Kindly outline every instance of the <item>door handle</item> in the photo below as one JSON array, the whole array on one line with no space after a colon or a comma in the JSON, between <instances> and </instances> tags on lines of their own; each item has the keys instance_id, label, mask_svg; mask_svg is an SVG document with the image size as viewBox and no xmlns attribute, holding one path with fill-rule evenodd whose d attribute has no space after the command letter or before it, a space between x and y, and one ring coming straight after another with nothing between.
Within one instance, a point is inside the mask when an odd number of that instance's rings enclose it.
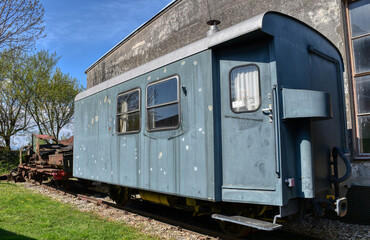
<instances>
[{"instance_id":1,"label":"door handle","mask_svg":"<svg viewBox=\"0 0 370 240\"><path fill-rule=\"evenodd\" d=\"M261 110L264 114L268 114L269 116L269 122L272 123L273 117L273 113L272 115L273 110L272 107L272 103L271 105L270 103L268 108L262 108Z\"/></svg>"}]
</instances>

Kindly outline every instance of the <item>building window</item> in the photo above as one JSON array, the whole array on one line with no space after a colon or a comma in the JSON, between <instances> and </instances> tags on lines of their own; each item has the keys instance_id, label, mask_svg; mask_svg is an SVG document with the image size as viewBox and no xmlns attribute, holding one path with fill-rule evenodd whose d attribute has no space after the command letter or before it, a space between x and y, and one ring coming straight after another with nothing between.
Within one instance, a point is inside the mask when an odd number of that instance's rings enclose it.
<instances>
[{"instance_id":1,"label":"building window","mask_svg":"<svg viewBox=\"0 0 370 240\"><path fill-rule=\"evenodd\" d=\"M230 73L230 88L231 104L231 108L235 113L256 111L260 106L261 102L260 91L259 70L256 65L247 65L234 68Z\"/></svg>"},{"instance_id":2,"label":"building window","mask_svg":"<svg viewBox=\"0 0 370 240\"><path fill-rule=\"evenodd\" d=\"M141 98L140 89L135 89L119 94L117 97L117 134L135 133L140 131L140 100Z\"/></svg>"},{"instance_id":3,"label":"building window","mask_svg":"<svg viewBox=\"0 0 370 240\"><path fill-rule=\"evenodd\" d=\"M351 52L353 80L355 108L357 132L356 135L358 143L358 150L359 154L370 154L370 13L370 0L361 0L353 2L348 5L349 22L350 32L349 30L350 38Z\"/></svg>"},{"instance_id":4,"label":"building window","mask_svg":"<svg viewBox=\"0 0 370 240\"><path fill-rule=\"evenodd\" d=\"M175 129L179 127L180 121L179 93L179 80L178 75L170 78L165 79L152 83L147 86L146 97L147 119L147 127L148 131L162 130L171 129Z\"/></svg>"}]
</instances>

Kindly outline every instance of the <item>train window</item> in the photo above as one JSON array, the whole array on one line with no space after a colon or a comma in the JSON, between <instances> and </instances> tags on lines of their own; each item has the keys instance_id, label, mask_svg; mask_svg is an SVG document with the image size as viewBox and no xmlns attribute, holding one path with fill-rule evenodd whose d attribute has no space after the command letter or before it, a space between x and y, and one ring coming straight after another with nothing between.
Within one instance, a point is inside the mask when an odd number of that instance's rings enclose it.
<instances>
[{"instance_id":1,"label":"train window","mask_svg":"<svg viewBox=\"0 0 370 240\"><path fill-rule=\"evenodd\" d=\"M261 101L260 93L259 72L259 68L255 65L247 65L234 68L232 70L230 73L230 88L231 104L231 108L235 113L256 111L260 107Z\"/></svg>"},{"instance_id":2,"label":"train window","mask_svg":"<svg viewBox=\"0 0 370 240\"><path fill-rule=\"evenodd\" d=\"M119 94L117 97L117 134L134 133L140 131L140 95L140 89L135 89Z\"/></svg>"},{"instance_id":3,"label":"train window","mask_svg":"<svg viewBox=\"0 0 370 240\"><path fill-rule=\"evenodd\" d=\"M180 122L179 93L179 80L178 76L168 78L152 83L147 86L146 96L147 118L147 127L148 131L164 130L169 129L174 129L178 127Z\"/></svg>"}]
</instances>

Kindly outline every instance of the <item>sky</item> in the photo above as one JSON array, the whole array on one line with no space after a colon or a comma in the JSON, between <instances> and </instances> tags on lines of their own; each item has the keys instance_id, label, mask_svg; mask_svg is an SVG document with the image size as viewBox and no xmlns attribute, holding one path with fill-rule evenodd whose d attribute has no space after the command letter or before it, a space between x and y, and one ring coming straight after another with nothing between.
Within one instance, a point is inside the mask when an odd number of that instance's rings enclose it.
<instances>
[{"instance_id":1,"label":"sky","mask_svg":"<svg viewBox=\"0 0 370 240\"><path fill-rule=\"evenodd\" d=\"M44 16L46 37L37 41L36 46L37 50L45 49L51 52L56 52L61 58L58 64L63 73L68 73L77 79L86 88L86 77L85 70L114 46L141 25L150 19L173 0L65 0L61 1L55 0L40 0L45 10Z\"/></svg>"},{"instance_id":2,"label":"sky","mask_svg":"<svg viewBox=\"0 0 370 240\"><path fill-rule=\"evenodd\" d=\"M62 58L57 62L63 73L69 73L71 77L77 78L80 83L86 88L86 77L85 70L123 39L144 23L149 20L173 0L39 0L44 8L45 31L46 37L38 40L36 43L36 51L44 49L55 53ZM29 143L32 135L28 132L12 136L11 142L12 148L16 149ZM62 138L70 137L73 133L73 124L70 124L63 128L60 134ZM37 133L37 129L31 129L30 132Z\"/></svg>"}]
</instances>

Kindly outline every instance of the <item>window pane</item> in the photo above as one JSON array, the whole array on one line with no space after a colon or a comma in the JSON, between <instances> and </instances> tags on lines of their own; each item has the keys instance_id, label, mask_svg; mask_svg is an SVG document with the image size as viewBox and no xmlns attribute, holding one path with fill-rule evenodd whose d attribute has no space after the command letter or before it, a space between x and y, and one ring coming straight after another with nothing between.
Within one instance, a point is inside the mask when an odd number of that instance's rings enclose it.
<instances>
[{"instance_id":1,"label":"window pane","mask_svg":"<svg viewBox=\"0 0 370 240\"><path fill-rule=\"evenodd\" d=\"M147 113L148 119L148 129L151 130L158 128L166 128L177 127L179 123L179 108L178 103L174 104L155 108L148 109L148 115Z\"/></svg>"},{"instance_id":2,"label":"window pane","mask_svg":"<svg viewBox=\"0 0 370 240\"><path fill-rule=\"evenodd\" d=\"M232 70L230 78L231 90L231 104L233 111L238 112L242 112L253 111L259 108L260 104L259 74L259 71L256 65L250 65L236 68Z\"/></svg>"},{"instance_id":3,"label":"window pane","mask_svg":"<svg viewBox=\"0 0 370 240\"><path fill-rule=\"evenodd\" d=\"M147 106L149 107L165 103L176 101L178 100L177 78L174 78L148 86L147 91Z\"/></svg>"},{"instance_id":4,"label":"window pane","mask_svg":"<svg viewBox=\"0 0 370 240\"><path fill-rule=\"evenodd\" d=\"M118 125L118 131L119 133L123 133L139 131L140 127L140 113L138 112L134 112L136 113L123 114L118 116L118 121L117 119Z\"/></svg>"},{"instance_id":5,"label":"window pane","mask_svg":"<svg viewBox=\"0 0 370 240\"><path fill-rule=\"evenodd\" d=\"M370 113L370 75L366 75L368 76L364 76L355 78L356 87L357 99L357 109L358 113Z\"/></svg>"},{"instance_id":6,"label":"window pane","mask_svg":"<svg viewBox=\"0 0 370 240\"><path fill-rule=\"evenodd\" d=\"M353 40L354 55L355 61L355 72L357 73L370 72L370 34L369 36L363 37Z\"/></svg>"},{"instance_id":7,"label":"window pane","mask_svg":"<svg viewBox=\"0 0 370 240\"><path fill-rule=\"evenodd\" d=\"M362 117L358 117L359 131L359 143L360 153L370 153L370 116L360 116Z\"/></svg>"},{"instance_id":8,"label":"window pane","mask_svg":"<svg viewBox=\"0 0 370 240\"><path fill-rule=\"evenodd\" d=\"M354 37L362 35L368 33L370 33L370 0L363 0L350 4L349 8L350 12L350 19L351 23L352 37Z\"/></svg>"},{"instance_id":9,"label":"window pane","mask_svg":"<svg viewBox=\"0 0 370 240\"><path fill-rule=\"evenodd\" d=\"M117 112L118 114L121 113L133 111L139 109L139 96L140 98L139 90L134 90L136 91L129 92L118 96L117 103Z\"/></svg>"}]
</instances>

